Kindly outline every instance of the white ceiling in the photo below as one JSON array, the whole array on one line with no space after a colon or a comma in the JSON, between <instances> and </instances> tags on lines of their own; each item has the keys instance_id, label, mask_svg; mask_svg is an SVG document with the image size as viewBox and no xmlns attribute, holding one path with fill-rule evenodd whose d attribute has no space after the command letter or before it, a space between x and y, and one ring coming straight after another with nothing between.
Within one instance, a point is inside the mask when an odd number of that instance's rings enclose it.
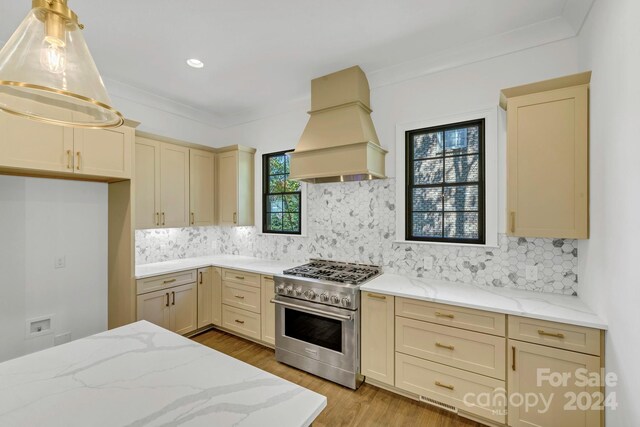
<instances>
[{"instance_id":1,"label":"white ceiling","mask_svg":"<svg viewBox=\"0 0 640 427\"><path fill-rule=\"evenodd\" d=\"M106 80L120 82L191 107L221 119L242 115L249 111L262 110L308 96L310 79L356 64L360 65L368 74L419 58L434 56L485 39L560 17L573 27L580 26L593 0L223 0L108 0L70 0L70 4L86 27L84 33L97 65ZM7 40L30 8L30 0L0 0L0 40ZM206 68L200 70L190 69L184 61L191 56L203 60Z\"/></svg>"}]
</instances>

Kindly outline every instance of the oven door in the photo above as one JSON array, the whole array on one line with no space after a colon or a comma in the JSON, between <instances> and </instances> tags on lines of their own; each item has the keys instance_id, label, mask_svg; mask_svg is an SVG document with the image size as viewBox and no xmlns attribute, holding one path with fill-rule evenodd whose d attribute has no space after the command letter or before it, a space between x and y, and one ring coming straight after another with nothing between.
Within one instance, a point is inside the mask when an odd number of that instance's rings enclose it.
<instances>
[{"instance_id":1,"label":"oven door","mask_svg":"<svg viewBox=\"0 0 640 427\"><path fill-rule=\"evenodd\" d=\"M356 311L349 310L277 295L273 301L276 306L276 348L286 350L309 358L314 359L349 372L357 372L359 361L358 342L359 320Z\"/></svg>"}]
</instances>

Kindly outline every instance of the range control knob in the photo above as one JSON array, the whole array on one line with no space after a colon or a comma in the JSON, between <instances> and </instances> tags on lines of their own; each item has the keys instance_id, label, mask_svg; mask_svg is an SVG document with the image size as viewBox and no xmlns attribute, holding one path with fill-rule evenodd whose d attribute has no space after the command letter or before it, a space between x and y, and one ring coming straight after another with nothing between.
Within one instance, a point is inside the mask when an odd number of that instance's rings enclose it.
<instances>
[{"instance_id":1,"label":"range control knob","mask_svg":"<svg viewBox=\"0 0 640 427\"><path fill-rule=\"evenodd\" d=\"M336 295L332 295L331 298L331 303L335 304L339 304L340 300L338 296Z\"/></svg>"},{"instance_id":2,"label":"range control knob","mask_svg":"<svg viewBox=\"0 0 640 427\"><path fill-rule=\"evenodd\" d=\"M285 286L281 284L276 287L276 292L279 293L283 293L285 288Z\"/></svg>"},{"instance_id":3,"label":"range control knob","mask_svg":"<svg viewBox=\"0 0 640 427\"><path fill-rule=\"evenodd\" d=\"M302 293L302 289L301 287L297 287L295 290L295 294L298 296L302 295L303 291Z\"/></svg>"},{"instance_id":4,"label":"range control knob","mask_svg":"<svg viewBox=\"0 0 640 427\"><path fill-rule=\"evenodd\" d=\"M322 293L320 296L320 300L323 302L328 302L329 300L329 295L326 293Z\"/></svg>"},{"instance_id":5,"label":"range control knob","mask_svg":"<svg viewBox=\"0 0 640 427\"><path fill-rule=\"evenodd\" d=\"M291 286L287 286L285 290L287 294L292 294L293 292L293 287Z\"/></svg>"},{"instance_id":6,"label":"range control knob","mask_svg":"<svg viewBox=\"0 0 640 427\"><path fill-rule=\"evenodd\" d=\"M349 307L351 305L351 301L349 297L346 297L342 298L342 305L346 307Z\"/></svg>"},{"instance_id":7,"label":"range control knob","mask_svg":"<svg viewBox=\"0 0 640 427\"><path fill-rule=\"evenodd\" d=\"M307 290L305 293L305 297L310 300L311 300L315 299L316 295L314 291L312 290Z\"/></svg>"}]
</instances>

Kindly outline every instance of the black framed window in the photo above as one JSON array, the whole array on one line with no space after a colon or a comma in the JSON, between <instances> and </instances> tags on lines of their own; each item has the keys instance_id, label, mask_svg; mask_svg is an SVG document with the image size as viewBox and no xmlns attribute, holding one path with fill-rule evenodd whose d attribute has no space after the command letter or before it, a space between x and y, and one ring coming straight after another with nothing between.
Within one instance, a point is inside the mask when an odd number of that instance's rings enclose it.
<instances>
[{"instance_id":1,"label":"black framed window","mask_svg":"<svg viewBox=\"0 0 640 427\"><path fill-rule=\"evenodd\" d=\"M286 153L294 150L265 154L263 156L263 233L288 234L301 234L301 191L299 181L289 180L290 161Z\"/></svg>"},{"instance_id":2,"label":"black framed window","mask_svg":"<svg viewBox=\"0 0 640 427\"><path fill-rule=\"evenodd\" d=\"M406 132L406 240L479 244L485 244L484 126L484 119L414 130Z\"/></svg>"}]
</instances>

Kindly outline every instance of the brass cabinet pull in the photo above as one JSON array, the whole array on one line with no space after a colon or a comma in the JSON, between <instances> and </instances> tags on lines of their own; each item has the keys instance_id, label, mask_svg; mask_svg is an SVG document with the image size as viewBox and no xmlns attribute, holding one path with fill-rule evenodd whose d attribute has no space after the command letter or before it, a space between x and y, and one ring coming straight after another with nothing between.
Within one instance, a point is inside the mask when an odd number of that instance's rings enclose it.
<instances>
[{"instance_id":1,"label":"brass cabinet pull","mask_svg":"<svg viewBox=\"0 0 640 427\"><path fill-rule=\"evenodd\" d=\"M454 386L452 385L445 384L438 381L435 381L435 385L439 387L445 388L453 391L454 390Z\"/></svg>"},{"instance_id":2,"label":"brass cabinet pull","mask_svg":"<svg viewBox=\"0 0 640 427\"><path fill-rule=\"evenodd\" d=\"M156 212L156 225L159 226L160 224L159 214L160 213Z\"/></svg>"},{"instance_id":3,"label":"brass cabinet pull","mask_svg":"<svg viewBox=\"0 0 640 427\"><path fill-rule=\"evenodd\" d=\"M515 218L516 214L515 212L511 212L510 215L510 229L511 233L515 233Z\"/></svg>"},{"instance_id":4,"label":"brass cabinet pull","mask_svg":"<svg viewBox=\"0 0 640 427\"><path fill-rule=\"evenodd\" d=\"M176 296L175 292L176 291L172 292L172 305L175 305L176 303Z\"/></svg>"},{"instance_id":5,"label":"brass cabinet pull","mask_svg":"<svg viewBox=\"0 0 640 427\"><path fill-rule=\"evenodd\" d=\"M166 295L166 302L165 306L168 307L169 307L170 303L169 301L170 301L169 297L169 293L164 294Z\"/></svg>"},{"instance_id":6,"label":"brass cabinet pull","mask_svg":"<svg viewBox=\"0 0 640 427\"><path fill-rule=\"evenodd\" d=\"M243 324L246 322L241 320L236 319L235 322L239 324Z\"/></svg>"},{"instance_id":7,"label":"brass cabinet pull","mask_svg":"<svg viewBox=\"0 0 640 427\"><path fill-rule=\"evenodd\" d=\"M515 371L516 369L516 347L514 346L512 346L512 370Z\"/></svg>"},{"instance_id":8,"label":"brass cabinet pull","mask_svg":"<svg viewBox=\"0 0 640 427\"><path fill-rule=\"evenodd\" d=\"M162 219L162 224L164 227L165 223L165 213L163 212L161 213Z\"/></svg>"},{"instance_id":9,"label":"brass cabinet pull","mask_svg":"<svg viewBox=\"0 0 640 427\"><path fill-rule=\"evenodd\" d=\"M373 298L384 300L386 299L386 296L373 294L372 293L368 293L367 296Z\"/></svg>"},{"instance_id":10,"label":"brass cabinet pull","mask_svg":"<svg viewBox=\"0 0 640 427\"><path fill-rule=\"evenodd\" d=\"M435 344L437 347L446 349L450 350L454 350L454 346L452 345L448 345L442 344L438 342L435 343Z\"/></svg>"},{"instance_id":11,"label":"brass cabinet pull","mask_svg":"<svg viewBox=\"0 0 640 427\"><path fill-rule=\"evenodd\" d=\"M81 152L79 151L75 154L77 154L77 157L78 161L76 166L78 171L79 170L81 169Z\"/></svg>"},{"instance_id":12,"label":"brass cabinet pull","mask_svg":"<svg viewBox=\"0 0 640 427\"><path fill-rule=\"evenodd\" d=\"M178 279L173 278L173 279L164 280L163 283L166 284L175 282Z\"/></svg>"},{"instance_id":13,"label":"brass cabinet pull","mask_svg":"<svg viewBox=\"0 0 640 427\"><path fill-rule=\"evenodd\" d=\"M195 223L195 215L192 211L191 216L191 225L194 225Z\"/></svg>"},{"instance_id":14,"label":"brass cabinet pull","mask_svg":"<svg viewBox=\"0 0 640 427\"><path fill-rule=\"evenodd\" d=\"M435 316L438 317L443 317L447 318L452 319L455 317L453 314L437 312L435 312Z\"/></svg>"},{"instance_id":15,"label":"brass cabinet pull","mask_svg":"<svg viewBox=\"0 0 640 427\"><path fill-rule=\"evenodd\" d=\"M71 150L68 150L66 151L67 155L67 169L73 169L73 155Z\"/></svg>"},{"instance_id":16,"label":"brass cabinet pull","mask_svg":"<svg viewBox=\"0 0 640 427\"><path fill-rule=\"evenodd\" d=\"M245 299L245 297L240 295L235 295L235 298L241 299Z\"/></svg>"},{"instance_id":17,"label":"brass cabinet pull","mask_svg":"<svg viewBox=\"0 0 640 427\"><path fill-rule=\"evenodd\" d=\"M233 223L236 224L237 222L237 214L235 211L233 214Z\"/></svg>"},{"instance_id":18,"label":"brass cabinet pull","mask_svg":"<svg viewBox=\"0 0 640 427\"><path fill-rule=\"evenodd\" d=\"M199 283L202 284L203 284L203 273L201 272L199 272Z\"/></svg>"},{"instance_id":19,"label":"brass cabinet pull","mask_svg":"<svg viewBox=\"0 0 640 427\"><path fill-rule=\"evenodd\" d=\"M244 280L246 278L243 276L235 276L236 279L240 280Z\"/></svg>"},{"instance_id":20,"label":"brass cabinet pull","mask_svg":"<svg viewBox=\"0 0 640 427\"><path fill-rule=\"evenodd\" d=\"M551 333L540 329L539 331L538 329L538 334L542 336L546 336L558 338L563 339L565 338L564 334L560 333Z\"/></svg>"}]
</instances>

